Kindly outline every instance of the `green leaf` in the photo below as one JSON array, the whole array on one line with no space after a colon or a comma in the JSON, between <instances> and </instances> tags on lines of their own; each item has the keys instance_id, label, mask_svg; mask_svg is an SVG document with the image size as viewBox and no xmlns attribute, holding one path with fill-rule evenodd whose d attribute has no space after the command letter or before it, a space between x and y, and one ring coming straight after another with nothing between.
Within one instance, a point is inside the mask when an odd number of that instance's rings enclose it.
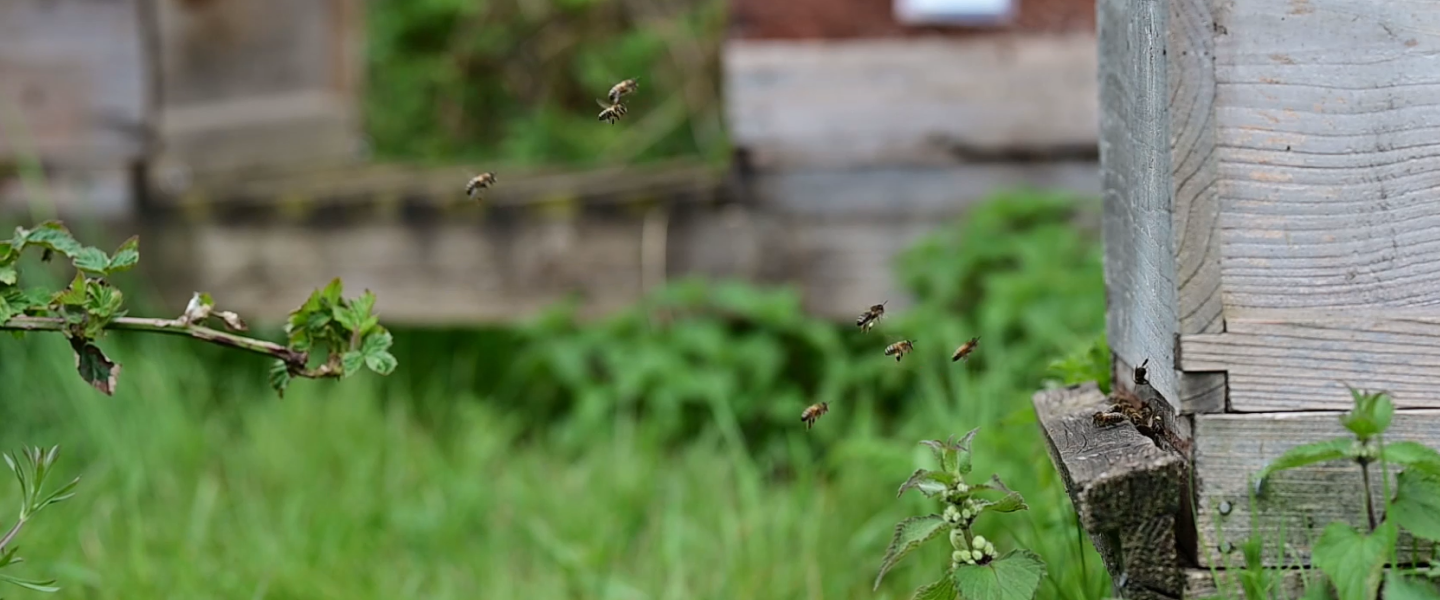
<instances>
[{"instance_id":1,"label":"green leaf","mask_svg":"<svg viewBox=\"0 0 1440 600\"><path fill-rule=\"evenodd\" d=\"M2 325L21 313L21 311L11 305L4 295L0 295L0 325Z\"/></svg>"},{"instance_id":2,"label":"green leaf","mask_svg":"<svg viewBox=\"0 0 1440 600\"><path fill-rule=\"evenodd\" d=\"M270 386L283 398L285 392L292 378L289 371L288 366L285 361L276 359L271 366L268 377Z\"/></svg>"},{"instance_id":3,"label":"green leaf","mask_svg":"<svg viewBox=\"0 0 1440 600\"><path fill-rule=\"evenodd\" d=\"M1432 541L1440 542L1440 477L1424 472L1406 469L1397 475L1397 489L1395 498L1386 515L1386 519L1416 536Z\"/></svg>"},{"instance_id":4,"label":"green leaf","mask_svg":"<svg viewBox=\"0 0 1440 600\"><path fill-rule=\"evenodd\" d=\"M139 262L139 253L138 248L139 240L138 236L133 236L120 245L120 246L109 260L107 268L107 273L111 274L125 271L134 267Z\"/></svg>"},{"instance_id":5,"label":"green leaf","mask_svg":"<svg viewBox=\"0 0 1440 600\"><path fill-rule=\"evenodd\" d=\"M1401 465L1411 469L1423 471L1440 477L1440 452L1423 444L1411 441L1400 441L1385 444L1381 451L1382 456L1388 463Z\"/></svg>"},{"instance_id":6,"label":"green leaf","mask_svg":"<svg viewBox=\"0 0 1440 600\"><path fill-rule=\"evenodd\" d=\"M86 298L86 280L83 273L77 272L70 284L63 290L55 294L50 301L55 304L74 306L83 306Z\"/></svg>"},{"instance_id":7,"label":"green leaf","mask_svg":"<svg viewBox=\"0 0 1440 600\"><path fill-rule=\"evenodd\" d=\"M877 590L885 574L898 563L901 559L923 543L938 536L949 528L950 524L940 515L934 514L925 516L908 518L897 524L892 541L887 550L873 587Z\"/></svg>"},{"instance_id":8,"label":"green leaf","mask_svg":"<svg viewBox=\"0 0 1440 600\"><path fill-rule=\"evenodd\" d=\"M923 586L915 591L911 596L911 600L956 600L958 595L953 578L948 575L935 582Z\"/></svg>"},{"instance_id":9,"label":"green leaf","mask_svg":"<svg viewBox=\"0 0 1440 600\"><path fill-rule=\"evenodd\" d=\"M1027 550L1014 550L984 565L962 565L956 568L953 576L960 597L969 600L1029 600L1033 598L1046 572L1045 564L1038 556Z\"/></svg>"},{"instance_id":10,"label":"green leaf","mask_svg":"<svg viewBox=\"0 0 1440 600\"><path fill-rule=\"evenodd\" d=\"M1351 388L1350 389L1355 406L1351 411L1340 417L1342 425L1364 441L1384 432L1390 425L1395 407L1385 392L1367 393Z\"/></svg>"},{"instance_id":11,"label":"green leaf","mask_svg":"<svg viewBox=\"0 0 1440 600\"><path fill-rule=\"evenodd\" d=\"M982 505L982 512L986 511L1003 513L1007 513L1022 510L1027 510L1028 507L1021 496L1018 492L1011 491L998 501L990 502Z\"/></svg>"},{"instance_id":12,"label":"green leaf","mask_svg":"<svg viewBox=\"0 0 1440 600\"><path fill-rule=\"evenodd\" d=\"M930 497L942 492L950 486L954 485L957 480L952 474L941 471L933 471L919 468L898 490L897 497L901 496L906 491L910 489L916 489L926 496Z\"/></svg>"},{"instance_id":13,"label":"green leaf","mask_svg":"<svg viewBox=\"0 0 1440 600\"><path fill-rule=\"evenodd\" d=\"M389 375L397 367L397 359L387 350L393 343L392 335L384 329L379 329L364 338L360 352L364 355L366 365L373 371L382 375Z\"/></svg>"},{"instance_id":14,"label":"green leaf","mask_svg":"<svg viewBox=\"0 0 1440 600\"><path fill-rule=\"evenodd\" d=\"M350 375L358 371L366 365L366 356L359 351L347 351L342 356L342 367L346 376Z\"/></svg>"},{"instance_id":15,"label":"green leaf","mask_svg":"<svg viewBox=\"0 0 1440 600\"><path fill-rule=\"evenodd\" d=\"M941 470L962 475L968 474L970 467L969 445L970 441L978 431L978 428L970 431L957 443L948 439L944 442L937 440L925 440L920 443L931 448L941 466Z\"/></svg>"},{"instance_id":16,"label":"green leaf","mask_svg":"<svg viewBox=\"0 0 1440 600\"><path fill-rule=\"evenodd\" d=\"M373 371L381 375L390 375L398 365L398 361L391 353L382 351L376 354L366 356L365 361L368 368Z\"/></svg>"},{"instance_id":17,"label":"green leaf","mask_svg":"<svg viewBox=\"0 0 1440 600\"><path fill-rule=\"evenodd\" d=\"M71 343L76 355L76 366L82 378L96 389L107 395L113 395L121 365L110 360L98 347L86 340L80 339L73 339Z\"/></svg>"},{"instance_id":18,"label":"green leaf","mask_svg":"<svg viewBox=\"0 0 1440 600\"><path fill-rule=\"evenodd\" d=\"M0 265L0 285L14 285L18 280L18 269L13 265Z\"/></svg>"},{"instance_id":19,"label":"green leaf","mask_svg":"<svg viewBox=\"0 0 1440 600\"><path fill-rule=\"evenodd\" d=\"M1354 440L1343 438L1336 439L1297 446L1290 449L1265 466L1256 476L1256 495L1263 493L1263 485L1273 473L1319 463L1355 457L1359 455L1359 449Z\"/></svg>"},{"instance_id":20,"label":"green leaf","mask_svg":"<svg viewBox=\"0 0 1440 600\"><path fill-rule=\"evenodd\" d=\"M61 588L54 586L55 580L50 580L40 581L23 579L6 574L0 573L0 579L12 584L28 589L39 592L48 593L58 592Z\"/></svg>"},{"instance_id":21,"label":"green leaf","mask_svg":"<svg viewBox=\"0 0 1440 600\"><path fill-rule=\"evenodd\" d=\"M1311 550L1313 564L1327 575L1338 592L1338 600L1369 600L1374 599L1380 582L1388 551L1395 545L1398 531L1394 523L1389 521L1384 522L1369 535L1363 535L1344 522L1335 521L1329 524Z\"/></svg>"},{"instance_id":22,"label":"green leaf","mask_svg":"<svg viewBox=\"0 0 1440 600\"><path fill-rule=\"evenodd\" d=\"M98 276L102 276L106 275L110 260L108 256L102 251L97 248L90 247L86 247L79 250L73 258L74 265L78 270Z\"/></svg>"},{"instance_id":23,"label":"green leaf","mask_svg":"<svg viewBox=\"0 0 1440 600\"><path fill-rule=\"evenodd\" d=\"M340 278L335 278L325 287L321 293L321 299L330 306L334 306L339 304L342 298L343 288L343 284Z\"/></svg>"},{"instance_id":24,"label":"green leaf","mask_svg":"<svg viewBox=\"0 0 1440 600\"><path fill-rule=\"evenodd\" d=\"M1385 576L1385 600L1440 600L1440 592L1433 583L1418 578L1406 577L1391 569Z\"/></svg>"},{"instance_id":25,"label":"green leaf","mask_svg":"<svg viewBox=\"0 0 1440 600\"><path fill-rule=\"evenodd\" d=\"M17 230L17 238L22 242L16 246L21 248L32 245L50 249L72 259L83 249L60 221L47 221L30 230Z\"/></svg>"}]
</instances>

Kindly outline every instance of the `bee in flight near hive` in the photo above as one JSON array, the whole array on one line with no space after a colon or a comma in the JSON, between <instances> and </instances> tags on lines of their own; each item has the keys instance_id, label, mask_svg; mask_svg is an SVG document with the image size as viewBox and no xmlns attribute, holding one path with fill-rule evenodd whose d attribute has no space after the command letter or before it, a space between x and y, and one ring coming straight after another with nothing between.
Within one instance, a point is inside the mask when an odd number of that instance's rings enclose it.
<instances>
[{"instance_id":1,"label":"bee in flight near hive","mask_svg":"<svg viewBox=\"0 0 1440 600\"><path fill-rule=\"evenodd\" d=\"M607 104L600 100L596 99L597 104L605 109L598 114L598 120L607 122L612 124L628 112L624 105L618 102Z\"/></svg>"},{"instance_id":2,"label":"bee in flight near hive","mask_svg":"<svg viewBox=\"0 0 1440 600\"><path fill-rule=\"evenodd\" d=\"M607 97L612 105L619 104L622 97L627 94L635 92L638 88L637 80L633 79L627 79L616 84L609 90Z\"/></svg>"},{"instance_id":3,"label":"bee in flight near hive","mask_svg":"<svg viewBox=\"0 0 1440 600\"><path fill-rule=\"evenodd\" d=\"M467 196L473 197L477 197L477 191L483 189L488 188L497 181L494 173L486 172L478 175L470 179L466 187Z\"/></svg>"},{"instance_id":4,"label":"bee in flight near hive","mask_svg":"<svg viewBox=\"0 0 1440 600\"><path fill-rule=\"evenodd\" d=\"M828 412L828 404L826 401L811 405L802 411L801 420L805 424L808 431L818 419Z\"/></svg>"},{"instance_id":5,"label":"bee in flight near hive","mask_svg":"<svg viewBox=\"0 0 1440 600\"><path fill-rule=\"evenodd\" d=\"M1144 385L1148 384L1147 376L1148 372L1147 367L1149 358L1146 358L1140 366L1134 368L1132 375L1133 381L1136 385Z\"/></svg>"},{"instance_id":6,"label":"bee in flight near hive","mask_svg":"<svg viewBox=\"0 0 1440 600\"><path fill-rule=\"evenodd\" d=\"M902 340L887 347L883 354L887 356L894 356L898 363L905 354L913 352L913 340Z\"/></svg>"},{"instance_id":7,"label":"bee in flight near hive","mask_svg":"<svg viewBox=\"0 0 1440 600\"><path fill-rule=\"evenodd\" d=\"M979 335L962 344L952 355L952 362L964 359L968 361L968 356L975 350L978 345Z\"/></svg>"},{"instance_id":8,"label":"bee in flight near hive","mask_svg":"<svg viewBox=\"0 0 1440 600\"><path fill-rule=\"evenodd\" d=\"M860 327L862 332L867 332L884 316L886 301L876 305L873 305L866 311L859 316L856 321L856 325Z\"/></svg>"}]
</instances>

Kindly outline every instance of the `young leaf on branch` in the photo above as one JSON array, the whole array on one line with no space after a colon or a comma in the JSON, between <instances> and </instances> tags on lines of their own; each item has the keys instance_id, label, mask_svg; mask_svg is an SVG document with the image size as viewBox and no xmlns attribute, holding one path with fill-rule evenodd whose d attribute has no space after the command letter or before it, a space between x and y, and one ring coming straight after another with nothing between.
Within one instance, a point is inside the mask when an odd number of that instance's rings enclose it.
<instances>
[{"instance_id":1,"label":"young leaf on branch","mask_svg":"<svg viewBox=\"0 0 1440 600\"><path fill-rule=\"evenodd\" d=\"M0 540L0 569L23 562L23 558L19 557L14 542L24 526L41 510L71 498L79 481L78 477L57 489L46 493L45 485L58 455L58 445L46 451L38 447L24 449L19 457L8 452L3 455L5 461L18 480L21 491L21 506L17 520ZM7 573L0 573L0 579L15 585L40 592L54 592L61 589L53 585L55 580L33 580L16 577Z\"/></svg>"}]
</instances>

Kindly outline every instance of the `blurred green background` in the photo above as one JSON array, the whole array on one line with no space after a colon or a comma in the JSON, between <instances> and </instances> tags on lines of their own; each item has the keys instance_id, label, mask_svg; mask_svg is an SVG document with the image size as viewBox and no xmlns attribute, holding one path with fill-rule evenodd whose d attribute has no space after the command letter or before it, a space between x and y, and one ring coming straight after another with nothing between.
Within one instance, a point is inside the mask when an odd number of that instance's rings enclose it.
<instances>
[{"instance_id":1,"label":"blurred green background","mask_svg":"<svg viewBox=\"0 0 1440 600\"><path fill-rule=\"evenodd\" d=\"M78 497L48 510L22 534L20 575L58 578L64 590L52 596L6 589L7 597L100 598L269 598L898 599L934 579L949 559L945 543L924 548L870 590L896 521L937 509L920 495L894 496L901 482L933 458L919 443L976 429L976 478L996 473L1028 499L1030 511L983 518L976 528L1003 551L1018 544L1035 550L1049 565L1039 598L1092 599L1108 594L1110 582L1076 520L1043 445L1029 396L1046 384L1090 378L1109 356L1091 351L1103 338L1104 296L1096 201L1031 190L998 190L993 198L918 242L893 264L917 304L890 315L872 332L806 315L795 290L721 281L679 280L620 314L582 325L565 304L515 326L440 331L396 329L396 374L294 384L283 400L266 388L267 360L181 339L112 333L101 345L124 366L118 393L108 399L79 381L69 349L59 336L0 337L0 430L8 446L61 444L60 476L83 475ZM454 163L461 159L566 164L726 157L716 59L725 17L720 3L647 0L379 0L371 3L368 126L378 156ZM623 77L640 77L642 89L630 127L595 127L593 100ZM914 337L918 351L899 363L881 354L887 342ZM801 409L822 400L832 407L810 432L798 421ZM948 360L953 347L978 334L982 344L966 364ZM0 501L13 502L19 491L0 484Z\"/></svg>"}]
</instances>

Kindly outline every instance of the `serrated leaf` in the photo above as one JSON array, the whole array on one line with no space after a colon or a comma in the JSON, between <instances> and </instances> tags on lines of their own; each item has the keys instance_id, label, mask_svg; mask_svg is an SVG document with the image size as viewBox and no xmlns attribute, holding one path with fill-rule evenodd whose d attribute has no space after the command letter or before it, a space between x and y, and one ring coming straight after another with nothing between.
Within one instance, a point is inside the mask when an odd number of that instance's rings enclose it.
<instances>
[{"instance_id":1,"label":"serrated leaf","mask_svg":"<svg viewBox=\"0 0 1440 600\"><path fill-rule=\"evenodd\" d=\"M350 307L338 306L332 309L332 318L348 330L353 331L358 330L363 318L355 313Z\"/></svg>"},{"instance_id":2,"label":"serrated leaf","mask_svg":"<svg viewBox=\"0 0 1440 600\"><path fill-rule=\"evenodd\" d=\"M30 230L17 230L17 238L23 241L20 247L32 245L50 249L72 259L82 250L82 246L59 221L47 221Z\"/></svg>"},{"instance_id":3,"label":"serrated leaf","mask_svg":"<svg viewBox=\"0 0 1440 600\"><path fill-rule=\"evenodd\" d=\"M55 580L43 580L45 581L23 579L6 574L0 573L0 579L17 586L39 592L48 593L58 592L61 588L54 586Z\"/></svg>"},{"instance_id":4,"label":"serrated leaf","mask_svg":"<svg viewBox=\"0 0 1440 600\"><path fill-rule=\"evenodd\" d=\"M1370 535L1362 535L1346 523L1336 521L1328 525L1312 548L1312 561L1331 581L1338 593L1338 600L1370 600L1374 598L1380 582L1388 550L1395 545L1398 532L1394 523L1389 521L1383 522Z\"/></svg>"},{"instance_id":5,"label":"serrated leaf","mask_svg":"<svg viewBox=\"0 0 1440 600\"><path fill-rule=\"evenodd\" d=\"M0 296L0 325L2 325L21 313L21 311L12 306L4 296Z\"/></svg>"},{"instance_id":6,"label":"serrated leaf","mask_svg":"<svg viewBox=\"0 0 1440 600\"><path fill-rule=\"evenodd\" d=\"M1425 472L1406 469L1398 474L1396 495L1386 515L1386 519L1416 536L1432 541L1440 542L1440 478Z\"/></svg>"},{"instance_id":7,"label":"serrated leaf","mask_svg":"<svg viewBox=\"0 0 1440 600\"><path fill-rule=\"evenodd\" d=\"M953 579L948 575L937 581L917 589L911 596L911 600L957 600L957 593Z\"/></svg>"},{"instance_id":8,"label":"serrated leaf","mask_svg":"<svg viewBox=\"0 0 1440 600\"><path fill-rule=\"evenodd\" d=\"M85 340L75 339L71 343L76 355L76 367L83 379L96 389L107 395L113 395L121 365L112 361L95 345Z\"/></svg>"},{"instance_id":9,"label":"serrated leaf","mask_svg":"<svg viewBox=\"0 0 1440 600\"><path fill-rule=\"evenodd\" d=\"M343 284L340 278L335 278L325 287L321 293L322 300L331 306L338 305L342 298L343 288Z\"/></svg>"},{"instance_id":10,"label":"serrated leaf","mask_svg":"<svg viewBox=\"0 0 1440 600\"><path fill-rule=\"evenodd\" d=\"M365 337L361 346L361 352L368 357L382 352L386 352L393 345L393 337L388 331L382 330L373 333Z\"/></svg>"},{"instance_id":11,"label":"serrated leaf","mask_svg":"<svg viewBox=\"0 0 1440 600\"><path fill-rule=\"evenodd\" d=\"M1018 492L1010 491L999 500L984 505L982 511L1006 513L1029 509L1022 497Z\"/></svg>"},{"instance_id":12,"label":"serrated leaf","mask_svg":"<svg viewBox=\"0 0 1440 600\"><path fill-rule=\"evenodd\" d=\"M345 375L351 375L358 371L366 365L366 356L359 351L347 351L342 356L342 365Z\"/></svg>"},{"instance_id":13,"label":"serrated leaf","mask_svg":"<svg viewBox=\"0 0 1440 600\"><path fill-rule=\"evenodd\" d=\"M1391 423L1394 407L1387 393L1367 393L1350 388L1355 406L1351 411L1341 416L1340 420L1343 426L1362 440L1367 440L1385 431Z\"/></svg>"},{"instance_id":14,"label":"serrated leaf","mask_svg":"<svg viewBox=\"0 0 1440 600\"><path fill-rule=\"evenodd\" d=\"M1389 463L1403 466L1407 468L1426 472L1436 476L1440 476L1440 452L1426 445L1411 441L1399 441L1385 444L1381 451L1383 458Z\"/></svg>"},{"instance_id":15,"label":"serrated leaf","mask_svg":"<svg viewBox=\"0 0 1440 600\"><path fill-rule=\"evenodd\" d=\"M381 375L390 375L398 365L398 361L388 350L373 354L367 354L365 358L365 363L369 369Z\"/></svg>"},{"instance_id":16,"label":"serrated leaf","mask_svg":"<svg viewBox=\"0 0 1440 600\"><path fill-rule=\"evenodd\" d=\"M53 295L51 302L58 305L83 306L86 298L86 280L83 273L77 272L69 285L65 289L58 292Z\"/></svg>"},{"instance_id":17,"label":"serrated leaf","mask_svg":"<svg viewBox=\"0 0 1440 600\"><path fill-rule=\"evenodd\" d=\"M941 471L934 471L923 469L917 469L907 481L902 484L897 492L897 497L902 496L904 492L910 489L917 489L927 497L940 493L956 482L956 478L952 474Z\"/></svg>"},{"instance_id":18,"label":"serrated leaf","mask_svg":"<svg viewBox=\"0 0 1440 600\"><path fill-rule=\"evenodd\" d=\"M221 311L216 313L222 320L225 324L227 328L233 331L248 331L248 326L238 314L230 311Z\"/></svg>"},{"instance_id":19,"label":"serrated leaf","mask_svg":"<svg viewBox=\"0 0 1440 600\"><path fill-rule=\"evenodd\" d=\"M1029 600L1033 598L1046 572L1045 564L1038 556L1027 550L1014 550L984 565L962 565L956 568L952 576L960 597L970 600Z\"/></svg>"},{"instance_id":20,"label":"serrated leaf","mask_svg":"<svg viewBox=\"0 0 1440 600\"><path fill-rule=\"evenodd\" d=\"M138 236L132 236L121 244L109 261L107 268L107 272L112 274L125 271L134 267L139 262L139 253L138 248L139 240Z\"/></svg>"},{"instance_id":21,"label":"serrated leaf","mask_svg":"<svg viewBox=\"0 0 1440 600\"><path fill-rule=\"evenodd\" d=\"M0 285L13 285L17 283L19 274L17 268L13 265L0 265Z\"/></svg>"},{"instance_id":22,"label":"serrated leaf","mask_svg":"<svg viewBox=\"0 0 1440 600\"><path fill-rule=\"evenodd\" d=\"M946 531L950 525L941 515L931 515L908 518L896 525L892 541L884 557L874 585L877 590L885 574L890 570L904 557L920 545Z\"/></svg>"},{"instance_id":23,"label":"serrated leaf","mask_svg":"<svg viewBox=\"0 0 1440 600\"><path fill-rule=\"evenodd\" d=\"M78 270L98 276L103 276L107 274L107 270L109 266L109 257L102 251L97 248L89 247L84 247L77 252L72 259L74 265Z\"/></svg>"},{"instance_id":24,"label":"serrated leaf","mask_svg":"<svg viewBox=\"0 0 1440 600\"><path fill-rule=\"evenodd\" d=\"M283 398L285 392L292 378L287 365L283 360L277 360L272 363L268 377L270 386Z\"/></svg>"},{"instance_id":25,"label":"serrated leaf","mask_svg":"<svg viewBox=\"0 0 1440 600\"><path fill-rule=\"evenodd\" d=\"M1440 593L1435 584L1418 578L1406 577L1391 569L1385 576L1385 600L1440 600Z\"/></svg>"},{"instance_id":26,"label":"serrated leaf","mask_svg":"<svg viewBox=\"0 0 1440 600\"><path fill-rule=\"evenodd\" d=\"M1272 473L1330 461L1358 457L1358 448L1353 440L1346 438L1337 438L1331 440L1301 445L1291 448L1262 468L1256 476L1256 494L1262 493L1264 484Z\"/></svg>"}]
</instances>

